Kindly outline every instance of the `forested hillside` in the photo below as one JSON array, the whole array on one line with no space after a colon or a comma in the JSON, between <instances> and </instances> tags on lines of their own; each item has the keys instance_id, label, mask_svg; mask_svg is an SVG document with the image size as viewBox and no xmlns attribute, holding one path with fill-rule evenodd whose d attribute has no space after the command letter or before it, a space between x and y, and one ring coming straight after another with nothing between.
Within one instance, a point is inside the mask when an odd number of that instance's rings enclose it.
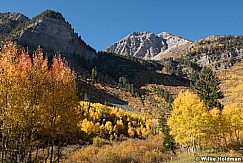
<instances>
[{"instance_id":1,"label":"forested hillside","mask_svg":"<svg viewBox=\"0 0 243 163\"><path fill-rule=\"evenodd\" d=\"M188 59L202 65L210 64L211 66L217 70L220 69L224 69L229 68L241 60L242 60L243 54L242 48L243 46L243 37L241 36L213 36L198 41L187 50L186 57Z\"/></svg>"}]
</instances>

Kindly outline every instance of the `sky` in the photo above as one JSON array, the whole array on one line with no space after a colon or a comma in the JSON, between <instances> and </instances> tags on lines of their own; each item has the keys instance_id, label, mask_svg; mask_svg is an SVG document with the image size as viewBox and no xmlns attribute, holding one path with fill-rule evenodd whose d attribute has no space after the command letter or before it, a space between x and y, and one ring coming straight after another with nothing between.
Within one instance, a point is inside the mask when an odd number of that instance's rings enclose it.
<instances>
[{"instance_id":1,"label":"sky","mask_svg":"<svg viewBox=\"0 0 243 163\"><path fill-rule=\"evenodd\" d=\"M122 0L118 1L114 0L0 0L0 12L16 12L21 13L31 18L48 9L59 11L72 26L85 42L94 48L98 51L106 49L107 47L133 32L140 32L147 31L155 33L168 32L185 38L193 41L204 38L211 35L243 35L243 0Z\"/></svg>"}]
</instances>

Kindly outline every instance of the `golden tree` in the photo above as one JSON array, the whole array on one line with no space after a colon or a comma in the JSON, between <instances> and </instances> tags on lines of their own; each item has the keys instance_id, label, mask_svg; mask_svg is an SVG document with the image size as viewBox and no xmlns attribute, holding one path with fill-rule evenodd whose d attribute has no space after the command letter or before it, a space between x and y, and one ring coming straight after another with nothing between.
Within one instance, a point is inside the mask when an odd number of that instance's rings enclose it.
<instances>
[{"instance_id":1,"label":"golden tree","mask_svg":"<svg viewBox=\"0 0 243 163\"><path fill-rule=\"evenodd\" d=\"M226 132L228 136L228 140L230 144L235 144L240 145L240 144L242 140L243 136L242 131L243 133L243 109L235 106L236 105L226 105L223 110L222 113L225 119L225 123L228 125L224 127L227 129Z\"/></svg>"},{"instance_id":2,"label":"golden tree","mask_svg":"<svg viewBox=\"0 0 243 163\"><path fill-rule=\"evenodd\" d=\"M196 152L196 147L199 143L200 137L203 133L204 124L207 118L207 109L198 96L193 93L189 91L187 91L183 93L180 93L176 99L174 101L173 105L173 109L171 113L171 117L169 117L168 121L168 125L171 129L171 135L173 135L175 139L175 141L181 145L183 145L189 149L190 148L192 149L192 153L195 154Z\"/></svg>"},{"instance_id":3,"label":"golden tree","mask_svg":"<svg viewBox=\"0 0 243 163\"><path fill-rule=\"evenodd\" d=\"M76 74L68 67L67 63L63 62L60 56L54 58L51 68L48 67L48 60L43 55L42 51L39 47L31 59L29 53L19 48L14 43L8 42L0 49L0 108L1 114L0 119L1 133L2 137L1 142L1 150L2 148L1 159L2 162L15 159L17 158L17 161L25 160L32 161L32 156L33 148L38 149L38 142L42 142L45 145L51 145L51 152L47 155L46 160L49 159L51 163L53 159L53 152L54 142L59 142L68 140L71 135L77 130L78 115L76 109L78 102L76 80Z\"/></svg>"}]
</instances>

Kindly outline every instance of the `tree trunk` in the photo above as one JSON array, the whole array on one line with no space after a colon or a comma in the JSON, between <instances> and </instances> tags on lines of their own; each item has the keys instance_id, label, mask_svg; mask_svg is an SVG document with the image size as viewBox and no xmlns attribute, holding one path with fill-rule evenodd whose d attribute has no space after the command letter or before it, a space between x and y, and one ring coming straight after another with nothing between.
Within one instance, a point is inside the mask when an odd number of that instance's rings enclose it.
<instances>
[{"instance_id":1,"label":"tree trunk","mask_svg":"<svg viewBox=\"0 0 243 163\"><path fill-rule=\"evenodd\" d=\"M37 162L38 156L39 146L37 145L36 149L35 162Z\"/></svg>"},{"instance_id":2,"label":"tree trunk","mask_svg":"<svg viewBox=\"0 0 243 163\"><path fill-rule=\"evenodd\" d=\"M52 161L54 157L54 140L52 140L51 149L50 159L50 163L52 163Z\"/></svg>"},{"instance_id":3,"label":"tree trunk","mask_svg":"<svg viewBox=\"0 0 243 163\"><path fill-rule=\"evenodd\" d=\"M3 163L5 159L5 137L3 134L2 139L2 149L1 158L1 162Z\"/></svg>"},{"instance_id":4,"label":"tree trunk","mask_svg":"<svg viewBox=\"0 0 243 163\"><path fill-rule=\"evenodd\" d=\"M48 139L48 143L47 150L48 148L47 153L47 155L45 159L45 163L47 163L48 157L49 159L49 155L50 151L49 153L50 148L49 145L49 141ZM43 145L43 154L45 150L44 148L45 148Z\"/></svg>"}]
</instances>

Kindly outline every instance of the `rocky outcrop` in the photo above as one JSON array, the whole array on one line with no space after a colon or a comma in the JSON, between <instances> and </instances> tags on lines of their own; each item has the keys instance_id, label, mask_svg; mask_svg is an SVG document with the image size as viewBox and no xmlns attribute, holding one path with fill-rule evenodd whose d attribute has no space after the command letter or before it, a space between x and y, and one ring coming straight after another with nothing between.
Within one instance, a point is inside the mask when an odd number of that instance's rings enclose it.
<instances>
[{"instance_id":1,"label":"rocky outcrop","mask_svg":"<svg viewBox=\"0 0 243 163\"><path fill-rule=\"evenodd\" d=\"M4 37L8 36L13 29L14 29L20 24L24 23L29 20L27 17L22 14L18 13L13 13L10 12L6 13L0 13L0 36Z\"/></svg>"},{"instance_id":2,"label":"rocky outcrop","mask_svg":"<svg viewBox=\"0 0 243 163\"><path fill-rule=\"evenodd\" d=\"M238 50L238 49L233 53L229 52L227 53L223 53L219 55L207 55L204 53L199 56L201 57L193 58L192 61L193 61L200 65L207 65L211 63L225 60L229 60L230 61L231 59L238 58L242 58L243 56L243 49Z\"/></svg>"},{"instance_id":3,"label":"rocky outcrop","mask_svg":"<svg viewBox=\"0 0 243 163\"><path fill-rule=\"evenodd\" d=\"M136 57L147 59L151 59L156 58L157 55L171 48L190 42L190 41L187 40L177 36L170 34L166 32L163 32L159 34L155 34L150 32L133 32L133 33L129 35L121 40L115 43L106 49L107 52L115 53L117 54Z\"/></svg>"}]
</instances>

